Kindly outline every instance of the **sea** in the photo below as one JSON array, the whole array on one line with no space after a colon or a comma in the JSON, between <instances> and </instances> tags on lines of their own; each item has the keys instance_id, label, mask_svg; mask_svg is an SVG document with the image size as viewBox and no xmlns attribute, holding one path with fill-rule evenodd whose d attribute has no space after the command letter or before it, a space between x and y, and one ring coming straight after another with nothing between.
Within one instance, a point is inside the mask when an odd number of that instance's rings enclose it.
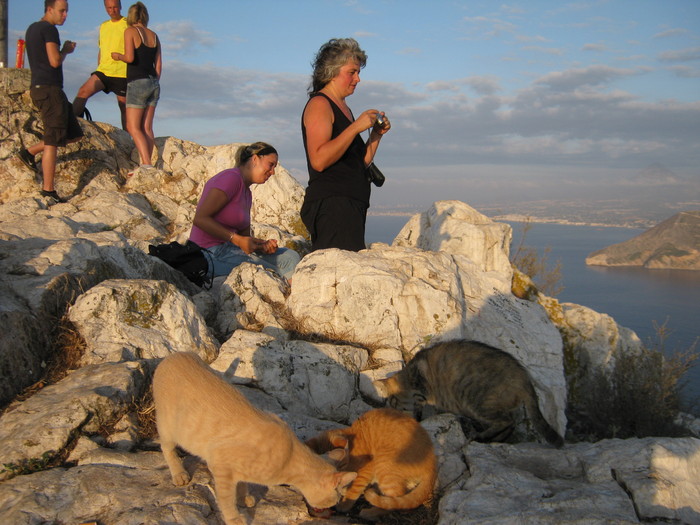
<instances>
[{"instance_id":1,"label":"sea","mask_svg":"<svg viewBox=\"0 0 700 525\"><path fill-rule=\"evenodd\" d=\"M640 229L531 222L525 234L524 245L536 249L541 256L549 248L547 258L551 267L560 261L563 290L555 297L561 302L575 303L609 315L620 325L633 330L648 347L659 348L658 328L663 326L665 335L662 349L666 355L688 352L700 353L700 271L664 270L649 270L641 268L615 268L585 265L586 256L599 249L631 239L644 231ZM388 215L371 215L367 217L366 243L383 242L390 244L409 218L408 216ZM684 378L682 389L683 409L700 417L700 357ZM511 250L515 250L525 230L523 223L506 221L514 228Z\"/></svg>"}]
</instances>

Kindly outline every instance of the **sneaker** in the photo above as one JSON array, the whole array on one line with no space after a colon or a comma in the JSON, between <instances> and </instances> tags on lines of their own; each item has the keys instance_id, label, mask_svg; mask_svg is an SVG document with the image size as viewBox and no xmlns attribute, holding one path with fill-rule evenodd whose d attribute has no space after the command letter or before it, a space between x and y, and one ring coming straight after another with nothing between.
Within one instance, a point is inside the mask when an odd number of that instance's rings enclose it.
<instances>
[{"instance_id":1,"label":"sneaker","mask_svg":"<svg viewBox=\"0 0 700 525\"><path fill-rule=\"evenodd\" d=\"M28 150L23 148L19 152L17 156L22 163L28 168L36 173L38 170L37 165L34 156L28 152Z\"/></svg>"},{"instance_id":2,"label":"sneaker","mask_svg":"<svg viewBox=\"0 0 700 525\"><path fill-rule=\"evenodd\" d=\"M63 203L67 202L67 201L59 196L55 190L50 191L42 189L39 193L44 197L48 197L53 199L59 203Z\"/></svg>"}]
</instances>

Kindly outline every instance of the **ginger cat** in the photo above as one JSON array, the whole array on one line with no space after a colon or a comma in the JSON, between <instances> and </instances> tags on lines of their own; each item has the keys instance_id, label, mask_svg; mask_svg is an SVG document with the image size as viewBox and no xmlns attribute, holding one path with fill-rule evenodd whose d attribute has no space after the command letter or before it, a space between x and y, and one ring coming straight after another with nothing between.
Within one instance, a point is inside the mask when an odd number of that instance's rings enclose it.
<instances>
[{"instance_id":1,"label":"ginger cat","mask_svg":"<svg viewBox=\"0 0 700 525\"><path fill-rule=\"evenodd\" d=\"M164 359L157 367L153 381L157 428L161 443L161 448L175 485L185 485L191 480L174 448L179 446L205 460L214 478L217 502L227 525L237 525L245 523L236 506L236 498L241 505L253 503L247 495L247 482L265 485L287 484L298 488L311 508L327 508L337 504L343 488L354 480L357 474L350 472L337 472L333 466L314 453L297 438L289 427L277 416L257 409L237 390L218 376L194 353L175 353Z\"/></svg>"},{"instance_id":2,"label":"ginger cat","mask_svg":"<svg viewBox=\"0 0 700 525\"><path fill-rule=\"evenodd\" d=\"M431 501L436 478L436 459L430 437L415 419L400 411L388 408L367 411L348 428L332 429L306 441L306 445L320 454L341 447L347 450L345 457L339 462L339 467L359 473L336 510L347 513L363 492L365 499L375 508L363 509L359 515L366 519L374 519L391 510L412 509Z\"/></svg>"}]
</instances>

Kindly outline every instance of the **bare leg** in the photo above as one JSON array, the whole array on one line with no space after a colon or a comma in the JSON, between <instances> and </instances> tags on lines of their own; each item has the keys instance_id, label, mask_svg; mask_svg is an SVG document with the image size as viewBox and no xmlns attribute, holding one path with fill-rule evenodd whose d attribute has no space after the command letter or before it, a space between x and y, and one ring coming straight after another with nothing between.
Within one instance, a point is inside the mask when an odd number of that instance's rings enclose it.
<instances>
[{"instance_id":1,"label":"bare leg","mask_svg":"<svg viewBox=\"0 0 700 525\"><path fill-rule=\"evenodd\" d=\"M143 124L142 128L145 134L148 139L149 151L149 163L152 158L154 147L155 149L155 140L153 128L153 124L155 111L155 106L148 106L145 110L143 118Z\"/></svg>"},{"instance_id":2,"label":"bare leg","mask_svg":"<svg viewBox=\"0 0 700 525\"><path fill-rule=\"evenodd\" d=\"M44 143L45 142L41 141L36 144L28 148L26 148L29 153L34 156L44 151Z\"/></svg>"},{"instance_id":3,"label":"bare leg","mask_svg":"<svg viewBox=\"0 0 700 525\"><path fill-rule=\"evenodd\" d=\"M121 118L122 129L126 131L127 130L126 117L126 96L117 96L117 101L120 112Z\"/></svg>"},{"instance_id":4,"label":"bare leg","mask_svg":"<svg viewBox=\"0 0 700 525\"><path fill-rule=\"evenodd\" d=\"M140 157L140 163L148 165L152 162L149 156L149 140L142 128L143 115L146 111L142 108L138 108L126 107L127 130L133 139Z\"/></svg>"},{"instance_id":5,"label":"bare leg","mask_svg":"<svg viewBox=\"0 0 700 525\"><path fill-rule=\"evenodd\" d=\"M57 147L55 146L44 145L43 148L42 167L43 175L43 190L48 191L54 191L54 182L57 154Z\"/></svg>"},{"instance_id":6,"label":"bare leg","mask_svg":"<svg viewBox=\"0 0 700 525\"><path fill-rule=\"evenodd\" d=\"M73 110L75 115L79 116L83 114L87 100L93 95L99 91L104 90L105 86L96 75L91 75L88 79L79 89L76 97L73 102Z\"/></svg>"}]
</instances>

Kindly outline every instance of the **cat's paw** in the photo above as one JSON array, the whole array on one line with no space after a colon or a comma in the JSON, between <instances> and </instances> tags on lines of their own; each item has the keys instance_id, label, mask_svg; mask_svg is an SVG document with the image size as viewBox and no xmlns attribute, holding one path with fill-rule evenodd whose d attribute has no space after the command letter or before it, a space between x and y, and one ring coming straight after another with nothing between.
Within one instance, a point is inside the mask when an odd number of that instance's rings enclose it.
<instances>
[{"instance_id":1,"label":"cat's paw","mask_svg":"<svg viewBox=\"0 0 700 525\"><path fill-rule=\"evenodd\" d=\"M184 471L172 475L172 480L175 486L183 486L188 484L190 480L190 476Z\"/></svg>"},{"instance_id":2,"label":"cat's paw","mask_svg":"<svg viewBox=\"0 0 700 525\"><path fill-rule=\"evenodd\" d=\"M256 504L256 498L252 495L248 494L243 498L239 500L238 504L243 507L250 508L254 507Z\"/></svg>"}]
</instances>

